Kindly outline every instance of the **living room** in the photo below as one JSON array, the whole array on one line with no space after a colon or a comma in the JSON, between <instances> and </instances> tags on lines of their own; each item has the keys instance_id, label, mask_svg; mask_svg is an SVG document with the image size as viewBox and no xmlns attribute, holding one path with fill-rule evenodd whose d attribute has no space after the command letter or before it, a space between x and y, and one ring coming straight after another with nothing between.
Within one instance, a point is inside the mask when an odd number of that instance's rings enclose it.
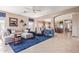
<instances>
[{"instance_id":1,"label":"living room","mask_svg":"<svg viewBox=\"0 0 79 59\"><path fill-rule=\"evenodd\" d=\"M4 28L1 28L2 36L1 34L1 39L3 48L6 47L3 52L11 52L9 53L13 52L17 53L18 52L25 52L23 53L32 52L79 52L79 50L75 50L78 49L79 49L79 48L76 47L76 48L72 50L73 47L71 47L73 41L74 43L75 41L74 46L75 48L76 42L78 43L78 33L79 35L78 29L79 29L77 25L78 25L79 13L78 15L79 9L79 7L77 7L65 6L65 8L62 6L59 7L55 6L29 6L23 7L25 6L21 7L23 6L10 7L6 6L8 7L0 7L1 13L0 12L0 17L2 17L2 19L0 19L1 20L3 21L1 26ZM64 48L64 45L68 45L69 43L69 47L65 46ZM62 45L63 44L63 47L61 47ZM76 20L76 21L74 20L75 18ZM69 39L73 38L72 39L72 40ZM57 42L57 47L56 45ZM64 38L64 42L63 40ZM77 40L75 40L76 38ZM63 41L64 43L62 43ZM79 45L79 44L76 44L78 45ZM66 48L68 49L65 49Z\"/></svg>"}]
</instances>

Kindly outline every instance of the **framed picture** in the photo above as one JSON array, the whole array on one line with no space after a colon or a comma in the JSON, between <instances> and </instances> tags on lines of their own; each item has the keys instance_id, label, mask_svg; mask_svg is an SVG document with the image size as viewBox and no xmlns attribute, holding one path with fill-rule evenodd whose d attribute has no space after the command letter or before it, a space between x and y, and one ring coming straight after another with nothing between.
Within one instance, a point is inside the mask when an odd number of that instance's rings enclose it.
<instances>
[{"instance_id":1,"label":"framed picture","mask_svg":"<svg viewBox=\"0 0 79 59\"><path fill-rule=\"evenodd\" d=\"M18 19L16 18L11 18L10 16L9 21L9 26L18 26Z\"/></svg>"}]
</instances>

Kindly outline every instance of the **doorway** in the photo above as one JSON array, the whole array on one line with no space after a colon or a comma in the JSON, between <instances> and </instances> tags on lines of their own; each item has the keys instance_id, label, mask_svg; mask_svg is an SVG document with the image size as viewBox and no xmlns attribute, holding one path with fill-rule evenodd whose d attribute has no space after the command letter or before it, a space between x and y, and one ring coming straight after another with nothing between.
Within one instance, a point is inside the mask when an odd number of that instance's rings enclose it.
<instances>
[{"instance_id":1,"label":"doorway","mask_svg":"<svg viewBox=\"0 0 79 59\"><path fill-rule=\"evenodd\" d=\"M72 13L68 14L66 14L58 16L55 17L55 32L60 33L68 32L72 32Z\"/></svg>"}]
</instances>

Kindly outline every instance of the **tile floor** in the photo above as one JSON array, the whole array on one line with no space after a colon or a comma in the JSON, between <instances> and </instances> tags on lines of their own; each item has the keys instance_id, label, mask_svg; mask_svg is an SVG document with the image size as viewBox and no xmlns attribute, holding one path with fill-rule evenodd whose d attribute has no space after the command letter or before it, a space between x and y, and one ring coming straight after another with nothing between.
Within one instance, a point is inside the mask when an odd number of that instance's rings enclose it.
<instances>
[{"instance_id":1,"label":"tile floor","mask_svg":"<svg viewBox=\"0 0 79 59\"><path fill-rule=\"evenodd\" d=\"M66 33L62 34L55 34L55 36L49 39L38 44L31 47L20 52L18 53L33 53L31 52L36 53L78 53L79 51L79 37L72 37L70 33ZM5 43L0 43L0 52L9 53L13 53L13 51L10 46L6 45L3 44Z\"/></svg>"}]
</instances>

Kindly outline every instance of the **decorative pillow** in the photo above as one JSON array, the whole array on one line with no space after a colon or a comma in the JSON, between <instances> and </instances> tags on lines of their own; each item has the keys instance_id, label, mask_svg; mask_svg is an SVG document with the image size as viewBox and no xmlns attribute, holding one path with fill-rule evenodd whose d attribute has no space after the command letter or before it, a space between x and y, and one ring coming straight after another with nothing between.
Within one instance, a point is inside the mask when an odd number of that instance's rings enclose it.
<instances>
[{"instance_id":1,"label":"decorative pillow","mask_svg":"<svg viewBox=\"0 0 79 59\"><path fill-rule=\"evenodd\" d=\"M13 31L12 29L12 33L15 33L14 29Z\"/></svg>"},{"instance_id":2,"label":"decorative pillow","mask_svg":"<svg viewBox=\"0 0 79 59\"><path fill-rule=\"evenodd\" d=\"M47 36L54 36L54 30L50 29L45 29L44 31L44 35Z\"/></svg>"},{"instance_id":3,"label":"decorative pillow","mask_svg":"<svg viewBox=\"0 0 79 59\"><path fill-rule=\"evenodd\" d=\"M24 30L25 33L28 33L28 30Z\"/></svg>"}]
</instances>

